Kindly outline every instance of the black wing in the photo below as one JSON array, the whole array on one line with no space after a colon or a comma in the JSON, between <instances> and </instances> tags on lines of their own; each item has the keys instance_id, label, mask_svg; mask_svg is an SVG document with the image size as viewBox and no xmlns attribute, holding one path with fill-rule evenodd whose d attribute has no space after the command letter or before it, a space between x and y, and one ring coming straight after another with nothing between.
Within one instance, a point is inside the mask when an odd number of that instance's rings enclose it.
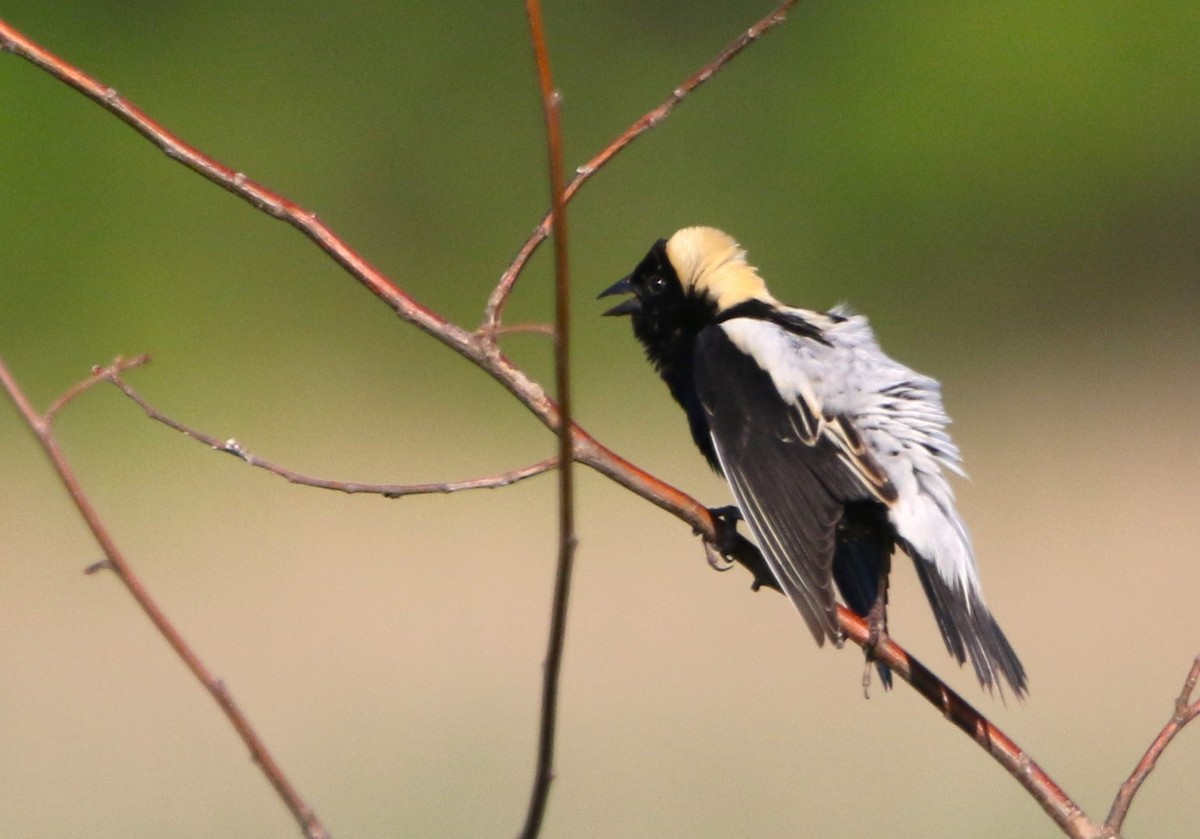
<instances>
[{"instance_id":1,"label":"black wing","mask_svg":"<svg viewBox=\"0 0 1200 839\"><path fill-rule=\"evenodd\" d=\"M803 400L787 401L755 359L735 345L720 325L702 330L695 347L695 384L723 470L741 510L779 584L804 617L818 643L839 639L832 570L839 525L848 502L888 500L895 492L848 425L835 418L819 418ZM781 328L780 341L789 340Z\"/></svg>"}]
</instances>

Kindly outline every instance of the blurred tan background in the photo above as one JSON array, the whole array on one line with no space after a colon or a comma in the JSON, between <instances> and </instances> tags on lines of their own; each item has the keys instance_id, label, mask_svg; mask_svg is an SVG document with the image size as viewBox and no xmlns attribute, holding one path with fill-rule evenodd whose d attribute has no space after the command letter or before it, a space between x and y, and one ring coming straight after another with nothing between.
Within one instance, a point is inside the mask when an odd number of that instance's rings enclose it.
<instances>
[{"instance_id":1,"label":"blurred tan background","mask_svg":"<svg viewBox=\"0 0 1200 839\"><path fill-rule=\"evenodd\" d=\"M989 713L1097 818L1164 719L1200 642L1196 416L1200 408L1200 7L1193 2L1008 4L808 2L594 180L571 207L578 419L615 449L715 506L729 497L692 448L682 418L622 324L601 319L593 295L629 269L654 239L688 223L714 223L738 235L781 299L816 308L844 300L869 314L888 351L942 380L972 481L957 484L991 603L1031 673L1029 702L1001 704L949 661L907 563L894 574L893 635ZM93 500L161 603L242 704L300 789L337 836L510 836L520 824L530 779L554 549L553 480L547 476L503 491L390 501L295 488L154 425L114 392L99 389L62 415L60 436ZM302 471L365 481L442 480L516 467L549 454L553 439L487 378L392 316L298 235L168 161L114 118L12 56L0 56L0 353L40 405L113 355L152 352L155 363L130 379L168 413ZM559 756L546 837L1055 836L1052 826L1016 783L906 688L862 700L858 650L818 650L782 597L750 593L746 573L714 574L687 528L594 475L580 474L580 548L564 674ZM5 19L114 87L193 144L312 209L423 302L467 325L546 204L540 117L521 4L175 2L171 4L12 0ZM16 837L292 836L297 830L219 714L110 576L81 573L99 555L12 409L0 404L0 833ZM572 166L582 162L768 9L768 4L678 2L546 3ZM1130 836L1196 836L1200 733L1187 731L1171 749L1132 809ZM533 262L512 304L511 321L549 319L549 250ZM511 336L505 347L547 382L551 357L544 337Z\"/></svg>"}]
</instances>

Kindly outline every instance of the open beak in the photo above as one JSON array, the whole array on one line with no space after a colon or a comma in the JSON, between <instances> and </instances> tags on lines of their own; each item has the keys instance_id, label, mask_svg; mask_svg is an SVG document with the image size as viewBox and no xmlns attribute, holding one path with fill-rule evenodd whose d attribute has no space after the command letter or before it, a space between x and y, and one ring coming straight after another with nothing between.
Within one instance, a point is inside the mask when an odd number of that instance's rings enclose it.
<instances>
[{"instance_id":1,"label":"open beak","mask_svg":"<svg viewBox=\"0 0 1200 839\"><path fill-rule=\"evenodd\" d=\"M621 302L615 306L603 312L603 316L616 316L631 315L640 311L641 307L640 300L635 296ZM597 297L601 298L621 294L632 294L634 290L628 276L623 278L602 292Z\"/></svg>"}]
</instances>

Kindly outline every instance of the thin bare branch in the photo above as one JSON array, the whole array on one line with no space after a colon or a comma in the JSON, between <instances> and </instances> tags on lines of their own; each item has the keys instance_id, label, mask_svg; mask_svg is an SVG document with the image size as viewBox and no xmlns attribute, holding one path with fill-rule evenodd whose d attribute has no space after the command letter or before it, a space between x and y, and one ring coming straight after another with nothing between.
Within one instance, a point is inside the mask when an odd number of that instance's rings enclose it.
<instances>
[{"instance_id":1,"label":"thin bare branch","mask_svg":"<svg viewBox=\"0 0 1200 839\"><path fill-rule=\"evenodd\" d=\"M533 323L529 324L500 325L491 334L498 336L516 334L538 334L553 338L555 337L554 326L547 324L542 324Z\"/></svg>"},{"instance_id":2,"label":"thin bare branch","mask_svg":"<svg viewBox=\"0 0 1200 839\"><path fill-rule=\"evenodd\" d=\"M233 455L253 467L260 468L293 484L338 491L348 494L377 494L392 499L421 494L448 494L466 490L502 488L554 469L559 462L557 457L550 457L524 467L496 474L456 481L400 484L375 484L328 479L304 474L260 457L247 450L240 442L232 438L221 438L196 429L165 414L152 405L121 377L120 373L132 365L118 361L111 366L94 368L93 375L87 382L110 381L142 409L148 417L215 450Z\"/></svg>"},{"instance_id":3,"label":"thin bare branch","mask_svg":"<svg viewBox=\"0 0 1200 839\"><path fill-rule=\"evenodd\" d=\"M70 388L58 397L45 412L43 416L48 423L53 421L54 417L68 404L77 397L95 385L108 380L107 372L113 372L118 374L128 370L143 366L151 361L149 355L142 355L126 360L118 357L107 367L94 366L91 375Z\"/></svg>"},{"instance_id":4,"label":"thin bare branch","mask_svg":"<svg viewBox=\"0 0 1200 839\"><path fill-rule=\"evenodd\" d=\"M568 231L564 193L563 157L560 115L560 100L551 69L540 0L526 0L526 10L539 82L545 126L555 260L555 381L559 415L557 431L559 470L558 510L559 514L559 533L556 574L544 670L536 767L525 821L520 834L523 839L535 839L540 833L552 781L558 698L574 555L577 542L574 523L573 459L574 445L571 426Z\"/></svg>"},{"instance_id":5,"label":"thin bare branch","mask_svg":"<svg viewBox=\"0 0 1200 839\"><path fill-rule=\"evenodd\" d=\"M784 22L789 12L799 0L786 0L729 43L720 53L683 81L664 101L637 120L596 155L576 170L576 175L563 191L563 201L568 202L589 179L631 143L666 119L675 108L690 94L706 82L747 47L761 38L766 32ZM485 335L494 334L500 322L505 305L519 276L534 253L550 234L552 215L548 213L525 242L489 297L480 333Z\"/></svg>"},{"instance_id":6,"label":"thin bare branch","mask_svg":"<svg viewBox=\"0 0 1200 839\"><path fill-rule=\"evenodd\" d=\"M1154 769L1161 754L1180 731L1200 714L1200 698L1193 698L1200 675L1200 656L1196 657L1186 678L1182 689L1175 702L1174 711L1120 790L1115 798L1105 823L1105 837L1118 837L1133 800L1144 782Z\"/></svg>"},{"instance_id":7,"label":"thin bare branch","mask_svg":"<svg viewBox=\"0 0 1200 839\"><path fill-rule=\"evenodd\" d=\"M328 839L329 834L314 812L287 778L248 719L235 702L224 682L209 670L162 611L118 547L75 476L53 433L51 412L38 414L4 363L0 360L0 383L48 457L60 480L105 556L101 564L89 566L87 574L106 567L114 572L158 631L218 705L249 751L251 756L291 812L308 839ZM94 370L92 376L70 389L52 404L58 410L75 396L107 377L105 373L123 365L123 370L143 362L142 358L128 362L116 362L113 367Z\"/></svg>"}]
</instances>

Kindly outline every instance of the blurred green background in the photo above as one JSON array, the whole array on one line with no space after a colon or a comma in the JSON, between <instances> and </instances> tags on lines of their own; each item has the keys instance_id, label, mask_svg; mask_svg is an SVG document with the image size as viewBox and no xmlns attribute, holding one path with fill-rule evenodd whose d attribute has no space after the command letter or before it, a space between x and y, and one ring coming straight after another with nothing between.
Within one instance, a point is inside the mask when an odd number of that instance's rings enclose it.
<instances>
[{"instance_id":1,"label":"blurred green background","mask_svg":"<svg viewBox=\"0 0 1200 839\"><path fill-rule=\"evenodd\" d=\"M1031 673L1029 702L1001 704L949 661L906 563L894 574L893 635L989 713L1097 818L1166 716L1200 640L1196 414L1200 409L1200 4L1181 2L807 3L592 181L572 205L576 407L581 423L621 453L714 505L728 502L624 325L601 319L594 294L630 268L654 239L692 222L720 225L740 238L781 299L816 308L845 300L868 314L891 353L942 380L973 481L958 483L991 603ZM61 416L60 437L93 500L163 606L231 689L324 822L340 837L513 835L528 796L554 551L553 479L544 477L503 491L392 501L295 488L154 425L114 391L96 390ZM549 454L553 439L486 377L391 315L297 234L169 161L113 117L22 61L0 55L0 354L40 405L116 354L153 353L154 364L129 378L171 415L302 471L365 481L449 480L518 466ZM818 650L782 597L750 593L745 573L713 574L687 528L593 474L579 476L580 549L563 684L560 750L545 836L1052 836L1056 831L1016 783L906 688L862 700L858 651ZM168 4L11 0L2 13L11 24L111 85L191 143L313 210L421 301L465 325L477 324L486 294L547 205L540 114L521 4L175 2ZM0 812L6 836L289 836L297 832L227 725L111 577L81 574L99 555L13 410L0 403ZM546 2L571 166L583 162L769 8L767 2ZM1200 743L1185 732L1133 806L1131 835L1194 837ZM509 312L511 322L550 318L549 249L525 274ZM551 353L543 336L510 336L505 349L547 382Z\"/></svg>"}]
</instances>

